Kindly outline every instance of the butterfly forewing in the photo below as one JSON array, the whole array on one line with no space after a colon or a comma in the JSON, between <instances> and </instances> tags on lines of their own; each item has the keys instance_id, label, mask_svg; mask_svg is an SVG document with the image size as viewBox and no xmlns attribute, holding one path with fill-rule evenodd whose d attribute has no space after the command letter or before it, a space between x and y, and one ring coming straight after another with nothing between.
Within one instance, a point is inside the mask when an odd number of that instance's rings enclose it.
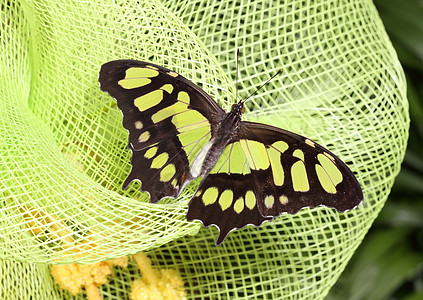
<instances>
[{"instance_id":1,"label":"butterfly forewing","mask_svg":"<svg viewBox=\"0 0 423 300\"><path fill-rule=\"evenodd\" d=\"M142 189L149 192L151 202L156 202L165 196L176 197L182 189L192 178L190 172L190 165L201 148L210 138L213 130L212 125L218 123L224 117L225 113L206 93L186 79L178 74L165 68L150 63L128 60L108 62L102 66L99 79L101 89L107 92L117 100L118 107L123 111L123 126L129 131L129 147L132 151L132 169L124 184L124 189L132 181L138 178L142 183Z\"/></svg>"},{"instance_id":2,"label":"butterfly forewing","mask_svg":"<svg viewBox=\"0 0 423 300\"><path fill-rule=\"evenodd\" d=\"M252 184L258 196L258 207L263 216L276 216L284 212L295 213L305 207L327 206L342 211L350 210L359 204L363 198L361 189L354 175L344 163L331 152L311 140L296 134L275 127L257 123L244 122L239 136L251 170Z\"/></svg>"}]
</instances>

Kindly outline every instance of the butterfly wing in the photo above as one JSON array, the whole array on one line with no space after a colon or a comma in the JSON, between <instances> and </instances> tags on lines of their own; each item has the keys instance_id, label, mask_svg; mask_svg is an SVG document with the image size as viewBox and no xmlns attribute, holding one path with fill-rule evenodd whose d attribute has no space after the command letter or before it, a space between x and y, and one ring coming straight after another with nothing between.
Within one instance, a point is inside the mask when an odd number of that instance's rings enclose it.
<instances>
[{"instance_id":1,"label":"butterfly wing","mask_svg":"<svg viewBox=\"0 0 423 300\"><path fill-rule=\"evenodd\" d=\"M101 68L99 78L100 88L116 99L117 103L123 114L123 125L129 132L129 147L132 152L132 169L123 185L124 190L132 180L138 180L142 181L142 190L150 193L150 202L156 202L165 197L176 197L187 183L193 179L190 173L190 165L201 148L212 136L215 124L219 123L225 114L222 108L209 96L201 89L182 76L166 68L145 62L130 60L119 60L106 63Z\"/></svg>"},{"instance_id":2,"label":"butterfly wing","mask_svg":"<svg viewBox=\"0 0 423 300\"><path fill-rule=\"evenodd\" d=\"M331 152L309 139L282 129L262 124L249 122L243 122L235 141L227 146L211 173L202 181L196 193L190 202L187 216L189 220L198 219L206 226L213 224L217 226L220 232L216 244L220 244L231 230L238 229L250 224L258 226L265 221L277 216L284 212L293 214L305 207L327 206L342 211L350 210L359 204L363 198L361 189L354 175L344 163Z\"/></svg>"},{"instance_id":3,"label":"butterfly wing","mask_svg":"<svg viewBox=\"0 0 423 300\"><path fill-rule=\"evenodd\" d=\"M335 155L323 147L307 138L279 128L258 123L244 122L239 134L239 139L244 142L244 149L251 171L254 190L259 195L258 206L262 216L277 216L284 212L293 214L305 207L327 206L342 212L349 210L357 206L363 199L361 187L351 170Z\"/></svg>"},{"instance_id":4,"label":"butterfly wing","mask_svg":"<svg viewBox=\"0 0 423 300\"><path fill-rule=\"evenodd\" d=\"M263 217L257 205L257 196L253 188L253 180L246 156L239 141L237 141L228 145L225 149L211 172L204 178L190 202L187 214L187 220L200 220L206 228L214 223L219 229L219 235L216 241L216 245L221 244L229 232L235 229L239 229L249 225L253 225L258 226L267 220L273 219L270 217Z\"/></svg>"}]
</instances>

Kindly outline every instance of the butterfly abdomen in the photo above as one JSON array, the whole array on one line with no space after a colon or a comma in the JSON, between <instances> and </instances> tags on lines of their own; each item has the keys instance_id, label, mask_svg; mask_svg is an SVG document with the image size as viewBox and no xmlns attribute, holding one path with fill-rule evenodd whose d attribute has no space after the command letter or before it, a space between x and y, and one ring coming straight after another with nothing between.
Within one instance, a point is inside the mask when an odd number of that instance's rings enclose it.
<instances>
[{"instance_id":1,"label":"butterfly abdomen","mask_svg":"<svg viewBox=\"0 0 423 300\"><path fill-rule=\"evenodd\" d=\"M208 175L215 165L217 161L220 157L227 145L227 139L226 141L222 140L218 140L218 141L212 139L210 148L209 148L205 157L202 164L201 171L198 175L203 177Z\"/></svg>"}]
</instances>

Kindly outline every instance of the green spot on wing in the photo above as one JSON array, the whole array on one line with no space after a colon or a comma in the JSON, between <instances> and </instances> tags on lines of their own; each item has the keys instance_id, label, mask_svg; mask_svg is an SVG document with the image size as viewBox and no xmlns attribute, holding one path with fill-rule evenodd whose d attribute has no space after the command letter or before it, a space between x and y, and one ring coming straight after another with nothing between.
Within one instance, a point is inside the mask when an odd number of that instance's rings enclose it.
<instances>
[{"instance_id":1,"label":"green spot on wing","mask_svg":"<svg viewBox=\"0 0 423 300\"><path fill-rule=\"evenodd\" d=\"M169 84L166 84L162 86L161 89L166 91L167 93L171 94L174 88L173 85Z\"/></svg>"},{"instance_id":2,"label":"green spot on wing","mask_svg":"<svg viewBox=\"0 0 423 300\"><path fill-rule=\"evenodd\" d=\"M268 208L272 208L274 204L274 197L271 195L267 196L266 196L264 200L265 206Z\"/></svg>"},{"instance_id":3,"label":"green spot on wing","mask_svg":"<svg viewBox=\"0 0 423 300\"><path fill-rule=\"evenodd\" d=\"M239 198L235 201L234 207L234 211L239 214L240 213L243 211L244 207L244 199L241 197Z\"/></svg>"},{"instance_id":4,"label":"green spot on wing","mask_svg":"<svg viewBox=\"0 0 423 300\"><path fill-rule=\"evenodd\" d=\"M155 90L151 92L139 97L134 100L134 104L141 112L146 110L155 106L161 102L163 98L163 90L158 89L160 90Z\"/></svg>"},{"instance_id":5,"label":"green spot on wing","mask_svg":"<svg viewBox=\"0 0 423 300\"><path fill-rule=\"evenodd\" d=\"M256 204L256 200L254 192L250 190L249 189L246 193L245 199L245 203L246 205L250 210L254 208Z\"/></svg>"},{"instance_id":6,"label":"green spot on wing","mask_svg":"<svg viewBox=\"0 0 423 300\"><path fill-rule=\"evenodd\" d=\"M293 187L294 191L307 192L309 189L309 184L308 180L305 166L303 162L304 161L299 160L292 165L291 172Z\"/></svg>"},{"instance_id":7,"label":"green spot on wing","mask_svg":"<svg viewBox=\"0 0 423 300\"><path fill-rule=\"evenodd\" d=\"M168 182L175 174L176 173L176 169L174 164L169 164L165 167L164 167L160 173L160 181L164 182Z\"/></svg>"},{"instance_id":8,"label":"green spot on wing","mask_svg":"<svg viewBox=\"0 0 423 300\"><path fill-rule=\"evenodd\" d=\"M304 154L302 150L298 149L297 149L293 152L293 156L298 158L302 160L303 162L304 160Z\"/></svg>"},{"instance_id":9,"label":"green spot on wing","mask_svg":"<svg viewBox=\"0 0 423 300\"><path fill-rule=\"evenodd\" d=\"M154 123L157 123L167 118L184 111L187 110L187 105L183 103L179 102L174 103L174 104L164 108L153 114L151 118Z\"/></svg>"},{"instance_id":10,"label":"green spot on wing","mask_svg":"<svg viewBox=\"0 0 423 300\"><path fill-rule=\"evenodd\" d=\"M189 94L187 93L188 92L182 91L178 93L177 99L183 102L188 103L189 103L190 99Z\"/></svg>"},{"instance_id":11,"label":"green spot on wing","mask_svg":"<svg viewBox=\"0 0 423 300\"><path fill-rule=\"evenodd\" d=\"M316 167L316 171L319 181L319 182L323 188L326 192L334 194L336 193L336 189L330 178L323 167L321 165L317 164L316 163L315 169Z\"/></svg>"},{"instance_id":12,"label":"green spot on wing","mask_svg":"<svg viewBox=\"0 0 423 300\"><path fill-rule=\"evenodd\" d=\"M218 195L218 189L215 187L209 187L204 193L202 197L203 202L205 206L212 204L216 202Z\"/></svg>"},{"instance_id":13,"label":"green spot on wing","mask_svg":"<svg viewBox=\"0 0 423 300\"><path fill-rule=\"evenodd\" d=\"M172 122L175 126L179 132L182 132L195 129L197 128L201 128L209 125L208 121L207 120L202 114L195 110L188 110L179 114L175 114L172 118Z\"/></svg>"},{"instance_id":14,"label":"green spot on wing","mask_svg":"<svg viewBox=\"0 0 423 300\"><path fill-rule=\"evenodd\" d=\"M328 157L323 154L318 154L317 157L320 163L328 175L335 186L339 184L343 180L343 176L342 174L334 163L334 162L329 159Z\"/></svg>"},{"instance_id":15,"label":"green spot on wing","mask_svg":"<svg viewBox=\"0 0 423 300\"><path fill-rule=\"evenodd\" d=\"M138 78L145 77L149 78L158 76L159 72L157 70L149 69L151 68L135 67L131 67L126 70L126 77L124 78Z\"/></svg>"},{"instance_id":16,"label":"green spot on wing","mask_svg":"<svg viewBox=\"0 0 423 300\"><path fill-rule=\"evenodd\" d=\"M148 78L130 78L126 79L123 79L117 82L123 88L128 89L132 89L141 87L147 85L151 83L151 80Z\"/></svg>"},{"instance_id":17,"label":"green spot on wing","mask_svg":"<svg viewBox=\"0 0 423 300\"><path fill-rule=\"evenodd\" d=\"M158 147L153 147L149 149L145 152L144 156L145 158L150 159L155 156L156 152L157 154Z\"/></svg>"},{"instance_id":18,"label":"green spot on wing","mask_svg":"<svg viewBox=\"0 0 423 300\"><path fill-rule=\"evenodd\" d=\"M233 194L232 190L228 190L230 189L226 190L220 195L219 200L219 204L221 207L222 211L223 211L230 207L233 201Z\"/></svg>"},{"instance_id":19,"label":"green spot on wing","mask_svg":"<svg viewBox=\"0 0 423 300\"><path fill-rule=\"evenodd\" d=\"M122 87L126 89L132 89L142 87L151 83L151 79L148 78L150 78L158 76L159 72L157 70L153 70L148 68L133 67L127 69L125 74L125 78L119 81L118 84Z\"/></svg>"},{"instance_id":20,"label":"green spot on wing","mask_svg":"<svg viewBox=\"0 0 423 300\"><path fill-rule=\"evenodd\" d=\"M270 164L265 146L264 144L253 140L249 140L241 139L240 142L243 150L247 158L248 162L250 168L256 170L263 169L267 169Z\"/></svg>"},{"instance_id":21,"label":"green spot on wing","mask_svg":"<svg viewBox=\"0 0 423 300\"><path fill-rule=\"evenodd\" d=\"M166 163L168 161L169 157L168 153L164 152L162 153L156 157L154 159L151 165L152 168L159 169L163 167Z\"/></svg>"},{"instance_id":22,"label":"green spot on wing","mask_svg":"<svg viewBox=\"0 0 423 300\"><path fill-rule=\"evenodd\" d=\"M281 153L275 149L271 147L267 149L267 151L269 156L272 172L274 184L277 186L282 186L284 182L284 173L280 158L281 157Z\"/></svg>"}]
</instances>

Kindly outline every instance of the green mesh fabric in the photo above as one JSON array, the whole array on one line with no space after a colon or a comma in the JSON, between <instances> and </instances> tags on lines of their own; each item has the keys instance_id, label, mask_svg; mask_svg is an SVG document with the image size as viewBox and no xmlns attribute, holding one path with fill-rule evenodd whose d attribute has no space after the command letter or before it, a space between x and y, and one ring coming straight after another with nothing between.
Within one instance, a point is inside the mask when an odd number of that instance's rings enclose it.
<instances>
[{"instance_id":1,"label":"green mesh fabric","mask_svg":"<svg viewBox=\"0 0 423 300\"><path fill-rule=\"evenodd\" d=\"M363 0L345 1L252 1L113 1L29 0L11 1L3 0L1 5L0 34L0 236L0 298L24 299L22 295L33 295L34 299L72 298L71 294L59 290L50 277L48 263L91 263L144 251L149 254L155 265L177 269L183 277L189 299L206 299L322 299L339 276L385 202L404 155L409 123L404 74L372 2ZM121 185L130 169L130 152L127 148L127 133L122 126L122 116L113 99L98 89L98 74L101 64L114 59L140 59L168 67L197 83L227 109L235 100L235 49L240 48L239 97L244 98L280 68L283 72L248 102L246 119L272 124L304 135L326 146L347 163L356 174L364 193L364 202L356 209L342 214L327 208L305 209L294 215L283 215L259 228L248 227L230 234L222 246L214 246L216 228L203 229L199 223L185 221L187 203L197 184L189 185L178 199L151 204L135 183L123 193ZM112 284L101 286L104 299L127 299L136 267L132 263L127 270L117 270Z\"/></svg>"}]
</instances>

